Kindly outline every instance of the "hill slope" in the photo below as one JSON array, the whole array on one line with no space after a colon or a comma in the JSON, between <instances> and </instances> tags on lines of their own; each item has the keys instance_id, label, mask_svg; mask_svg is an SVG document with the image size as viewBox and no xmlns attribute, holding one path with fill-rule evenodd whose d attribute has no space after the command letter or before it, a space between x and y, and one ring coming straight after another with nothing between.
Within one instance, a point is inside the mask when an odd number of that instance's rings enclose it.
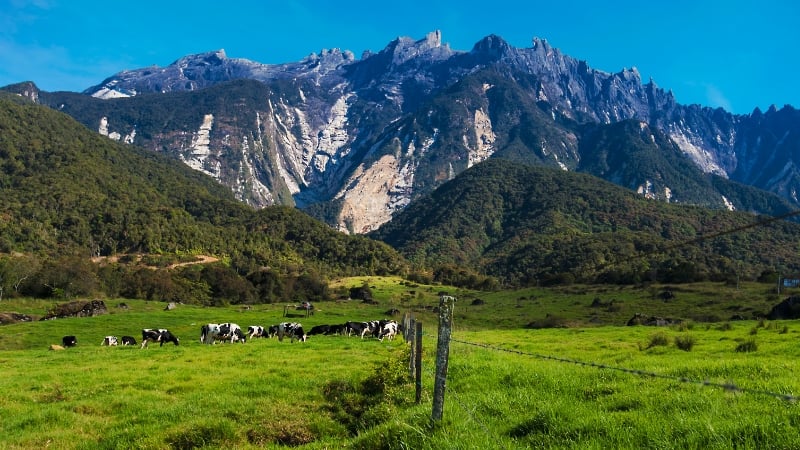
<instances>
[{"instance_id":1,"label":"hill slope","mask_svg":"<svg viewBox=\"0 0 800 450\"><path fill-rule=\"evenodd\" d=\"M0 253L22 253L48 259L70 256L85 258L130 253L207 253L226 257L236 273L245 274L264 266L279 274L299 274L318 271L328 274L373 273L396 273L406 264L396 252L384 244L361 237L346 236L301 212L287 207L273 207L257 211L235 200L229 191L209 177L152 152L116 143L86 129L68 116L45 107L21 103L19 98L0 98L0 226Z\"/></svg>"},{"instance_id":2,"label":"hill slope","mask_svg":"<svg viewBox=\"0 0 800 450\"><path fill-rule=\"evenodd\" d=\"M620 187L588 175L530 166L500 159L490 159L466 171L428 196L415 202L370 236L384 241L397 248L413 262L424 265L460 264L515 284L530 284L553 281L615 281L632 282L655 277L663 281L689 281L708 278L720 279L742 274L755 278L766 270L800 270L796 256L799 249L800 224L778 221L750 228L759 218L751 214L668 204L648 200ZM679 245L699 238L717 234L721 236ZM737 233L725 233L735 229L743 229Z\"/></svg>"}]
</instances>

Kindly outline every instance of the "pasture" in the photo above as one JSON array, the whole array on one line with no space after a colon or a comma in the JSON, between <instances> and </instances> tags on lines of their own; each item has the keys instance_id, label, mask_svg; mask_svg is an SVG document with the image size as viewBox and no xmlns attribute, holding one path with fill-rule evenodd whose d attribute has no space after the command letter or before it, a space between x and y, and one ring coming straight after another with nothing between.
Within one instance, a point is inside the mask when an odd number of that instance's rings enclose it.
<instances>
[{"instance_id":1,"label":"pasture","mask_svg":"<svg viewBox=\"0 0 800 450\"><path fill-rule=\"evenodd\" d=\"M769 292L760 285L721 294L716 306L708 297L709 285L677 294L672 303L653 299L652 292L582 288L495 293L448 292L459 297L456 307L443 421L430 425L436 326L432 305L441 287L408 286L395 279L370 279L377 305L351 301L318 303L314 316L289 319L305 326L382 318L388 309L414 310L425 325L422 404L414 405L414 383L406 377L407 347L400 339L385 341L338 336L313 336L305 343L260 339L243 344L201 345L198 337L203 323L231 321L243 327L283 322L283 304L212 308L184 305L166 312L162 303L124 299L129 309L116 308L120 300L107 300L109 315L0 326L0 448L125 449L212 448L411 448L415 449L532 448L800 448L800 405L779 395L799 395L800 324L793 321L688 322L672 327L626 327L615 323L640 307L674 308L695 301L721 315L732 311L731 295L741 295L735 310L769 308ZM181 339L181 346L101 347L103 336L127 334L138 338L145 327L167 328ZM42 315L53 302L14 300L0 305L0 310ZM566 328L522 329L524 325L549 315L583 325ZM619 314L607 324L591 324L599 309L588 304L598 297L606 304L613 297L623 310L603 309L602 314ZM78 346L61 351L46 350L68 333L78 336ZM676 316L662 309L645 313ZM472 306L474 297L485 303Z\"/></svg>"}]
</instances>

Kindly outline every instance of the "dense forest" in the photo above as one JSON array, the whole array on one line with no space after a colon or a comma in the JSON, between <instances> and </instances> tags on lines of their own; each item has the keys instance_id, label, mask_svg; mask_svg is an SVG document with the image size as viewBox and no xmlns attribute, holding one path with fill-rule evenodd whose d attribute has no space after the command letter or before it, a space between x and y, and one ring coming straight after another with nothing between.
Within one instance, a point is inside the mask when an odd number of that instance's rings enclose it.
<instances>
[{"instance_id":1,"label":"dense forest","mask_svg":"<svg viewBox=\"0 0 800 450\"><path fill-rule=\"evenodd\" d=\"M800 224L744 212L709 209L650 200L618 186L589 175L549 168L528 166L500 159L490 159L472 168L426 197L415 202L370 236L385 241L402 252L415 266L451 268L452 276L458 278L458 268L491 276L508 285L529 285L580 282L631 283L654 280L672 283L743 278L754 279L778 273L797 273L800 268ZM791 217L797 212L787 211L784 216Z\"/></svg>"},{"instance_id":2,"label":"dense forest","mask_svg":"<svg viewBox=\"0 0 800 450\"><path fill-rule=\"evenodd\" d=\"M266 302L296 298L329 298L326 288L328 277L359 274L397 274L406 271L406 261L388 245L360 236L347 236L293 208L278 207L256 210L234 200L229 190L202 174L155 153L114 142L83 127L66 115L7 94L0 99L0 288L0 295L70 296L100 294L197 303L242 302ZM178 266L169 270L165 268L178 261L191 262L199 255L212 255L219 263Z\"/></svg>"}]
</instances>

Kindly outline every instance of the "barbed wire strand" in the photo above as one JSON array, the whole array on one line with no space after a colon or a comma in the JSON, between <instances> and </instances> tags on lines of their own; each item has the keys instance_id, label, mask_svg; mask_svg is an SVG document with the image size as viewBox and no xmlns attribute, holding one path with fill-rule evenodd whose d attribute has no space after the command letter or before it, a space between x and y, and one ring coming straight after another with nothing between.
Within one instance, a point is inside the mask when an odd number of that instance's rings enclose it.
<instances>
[{"instance_id":1,"label":"barbed wire strand","mask_svg":"<svg viewBox=\"0 0 800 450\"><path fill-rule=\"evenodd\" d=\"M618 371L643 377L663 379L707 387L720 388L729 392L736 392L748 394L756 394L774 397L785 401L795 403L799 398L793 395L777 393L765 390L739 387L732 382L721 383L708 380L699 380L686 377L675 376L655 373L638 369L633 369L588 361L583 361L574 359L508 349L487 344L472 342L451 338L451 342L454 342L486 349L533 357L541 359L602 369Z\"/></svg>"}]
</instances>

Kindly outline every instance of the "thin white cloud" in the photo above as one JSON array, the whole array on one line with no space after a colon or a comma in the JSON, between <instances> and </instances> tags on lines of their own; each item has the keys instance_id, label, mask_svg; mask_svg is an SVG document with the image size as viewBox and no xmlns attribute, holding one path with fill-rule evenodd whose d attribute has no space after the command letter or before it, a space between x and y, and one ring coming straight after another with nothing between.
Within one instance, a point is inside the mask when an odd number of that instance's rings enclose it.
<instances>
[{"instance_id":1,"label":"thin white cloud","mask_svg":"<svg viewBox=\"0 0 800 450\"><path fill-rule=\"evenodd\" d=\"M731 103L721 90L712 84L705 84L706 96L708 101L708 105L712 107L721 107L727 111L732 112L733 108Z\"/></svg>"}]
</instances>

